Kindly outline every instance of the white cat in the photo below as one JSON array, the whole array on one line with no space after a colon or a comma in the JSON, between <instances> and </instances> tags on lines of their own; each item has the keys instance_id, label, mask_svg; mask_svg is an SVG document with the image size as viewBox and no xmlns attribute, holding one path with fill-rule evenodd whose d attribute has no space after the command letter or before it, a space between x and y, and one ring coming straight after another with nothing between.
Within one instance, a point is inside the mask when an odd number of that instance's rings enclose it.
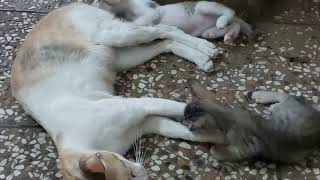
<instances>
[{"instance_id":1,"label":"white cat","mask_svg":"<svg viewBox=\"0 0 320 180\"><path fill-rule=\"evenodd\" d=\"M142 128L142 134L154 133L174 138L180 138L195 141L206 141L213 138L193 134L184 126L170 118L183 115L186 104L165 99L147 98L122 98L113 95L113 85L117 71L124 70L142 64L160 53L171 52L192 61L205 71L209 71L212 67L211 59L217 55L217 50L213 44L186 34L176 28L163 25L151 26L139 26L129 23L120 21L111 13L86 4L76 3L53 11L44 17L40 21L27 36L25 41L17 54L12 70L12 77L11 81L13 94L26 111L30 115L45 128L54 141L57 147L63 175L65 179L83 180L92 179L147 179L148 177L144 168L140 163L128 161L122 156L140 134ZM154 43L151 42L156 39L165 39Z\"/></svg>"},{"instance_id":2,"label":"white cat","mask_svg":"<svg viewBox=\"0 0 320 180\"><path fill-rule=\"evenodd\" d=\"M133 21L137 24L143 25L152 24L158 24L158 23L177 27L187 33L197 37L201 37L207 39L215 39L223 37L226 44L230 44L238 37L240 32L244 32L250 39L253 35L253 31L250 25L241 19L235 16L235 12L231 9L219 3L211 1L199 1L195 2L188 1L179 3L160 6L155 2L151 0L129 0L118 2L116 1L106 6L110 0L96 0L93 4L103 9L108 9L112 6L111 10L115 13L125 17L125 19Z\"/></svg>"}]
</instances>

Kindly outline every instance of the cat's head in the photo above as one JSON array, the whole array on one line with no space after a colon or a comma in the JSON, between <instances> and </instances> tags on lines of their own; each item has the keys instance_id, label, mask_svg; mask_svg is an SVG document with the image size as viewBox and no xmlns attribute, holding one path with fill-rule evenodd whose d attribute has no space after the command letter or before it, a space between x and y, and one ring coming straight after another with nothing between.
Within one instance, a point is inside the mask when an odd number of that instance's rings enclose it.
<instances>
[{"instance_id":1,"label":"cat's head","mask_svg":"<svg viewBox=\"0 0 320 180\"><path fill-rule=\"evenodd\" d=\"M64 179L69 180L147 180L148 178L147 172L141 164L129 161L122 156L116 153L106 151L92 152L81 152L69 149L65 149L59 152L59 158L61 169Z\"/></svg>"},{"instance_id":2,"label":"cat's head","mask_svg":"<svg viewBox=\"0 0 320 180\"><path fill-rule=\"evenodd\" d=\"M182 123L188 127L191 131L198 133L208 133L213 131L213 128L217 129L219 128L214 119L219 118L213 114L211 110L213 108L216 106L214 95L206 89L196 80L188 80L188 85L190 90L191 96L191 102L187 104L184 114L185 117Z\"/></svg>"}]
</instances>

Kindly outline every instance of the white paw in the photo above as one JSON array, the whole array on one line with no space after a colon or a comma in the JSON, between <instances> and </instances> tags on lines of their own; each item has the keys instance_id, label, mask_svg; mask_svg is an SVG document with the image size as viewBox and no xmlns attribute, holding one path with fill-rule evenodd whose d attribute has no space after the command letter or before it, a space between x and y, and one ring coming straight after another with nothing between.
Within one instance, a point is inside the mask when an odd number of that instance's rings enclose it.
<instances>
[{"instance_id":1,"label":"white paw","mask_svg":"<svg viewBox=\"0 0 320 180\"><path fill-rule=\"evenodd\" d=\"M227 18L224 17L222 16L218 18L216 23L216 27L219 29L222 29L226 27L228 23L228 22Z\"/></svg>"},{"instance_id":2,"label":"white paw","mask_svg":"<svg viewBox=\"0 0 320 180\"><path fill-rule=\"evenodd\" d=\"M210 72L213 71L213 67L214 65L210 57L209 56L205 56L205 55L201 57L199 57L199 61L200 60L197 64L197 66L201 69L206 72Z\"/></svg>"},{"instance_id":3,"label":"white paw","mask_svg":"<svg viewBox=\"0 0 320 180\"><path fill-rule=\"evenodd\" d=\"M215 58L219 53L217 47L212 43L206 40L202 39L197 39L197 50L198 50L204 53L212 58Z\"/></svg>"}]
</instances>

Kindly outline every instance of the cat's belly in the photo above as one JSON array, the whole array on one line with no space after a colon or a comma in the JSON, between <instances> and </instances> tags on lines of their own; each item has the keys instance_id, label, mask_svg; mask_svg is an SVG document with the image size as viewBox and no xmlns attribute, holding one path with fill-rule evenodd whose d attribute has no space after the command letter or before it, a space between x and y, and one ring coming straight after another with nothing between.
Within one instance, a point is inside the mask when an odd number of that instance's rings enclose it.
<instances>
[{"instance_id":1,"label":"cat's belly","mask_svg":"<svg viewBox=\"0 0 320 180\"><path fill-rule=\"evenodd\" d=\"M197 14L193 15L191 17L186 15L174 17L175 16L165 18L159 23L169 25L175 26L187 33L192 35L194 36L198 36L202 35L203 32L210 28L215 27L216 22L217 18L213 16Z\"/></svg>"}]
</instances>

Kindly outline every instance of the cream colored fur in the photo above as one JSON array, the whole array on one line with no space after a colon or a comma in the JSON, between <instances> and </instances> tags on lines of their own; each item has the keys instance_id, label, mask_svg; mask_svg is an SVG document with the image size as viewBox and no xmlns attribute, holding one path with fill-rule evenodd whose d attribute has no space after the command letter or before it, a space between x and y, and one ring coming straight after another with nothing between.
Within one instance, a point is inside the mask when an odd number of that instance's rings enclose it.
<instances>
[{"instance_id":1,"label":"cream colored fur","mask_svg":"<svg viewBox=\"0 0 320 180\"><path fill-rule=\"evenodd\" d=\"M76 3L51 12L40 21L27 36L25 41L18 53L12 69L12 86L13 94L26 111L30 115L45 128L56 143L63 174L66 179L99 179L103 178L116 179L147 179L148 177L145 170L140 163L128 161L122 156L139 135L143 134L154 133L174 138L180 138L195 141L208 141L209 137L203 137L192 133L184 126L172 120L172 117L182 116L187 104L164 99L148 98L122 98L113 95L113 85L117 71L124 70L142 64L160 53L171 52L193 62L205 71L209 71L212 67L211 59L217 55L217 51L214 45L206 41L190 36L175 28L163 25L151 26L137 26L133 24L120 22L110 13L88 5ZM151 42L156 39L164 39L158 42ZM139 45L143 43L149 44Z\"/></svg>"}]
</instances>

